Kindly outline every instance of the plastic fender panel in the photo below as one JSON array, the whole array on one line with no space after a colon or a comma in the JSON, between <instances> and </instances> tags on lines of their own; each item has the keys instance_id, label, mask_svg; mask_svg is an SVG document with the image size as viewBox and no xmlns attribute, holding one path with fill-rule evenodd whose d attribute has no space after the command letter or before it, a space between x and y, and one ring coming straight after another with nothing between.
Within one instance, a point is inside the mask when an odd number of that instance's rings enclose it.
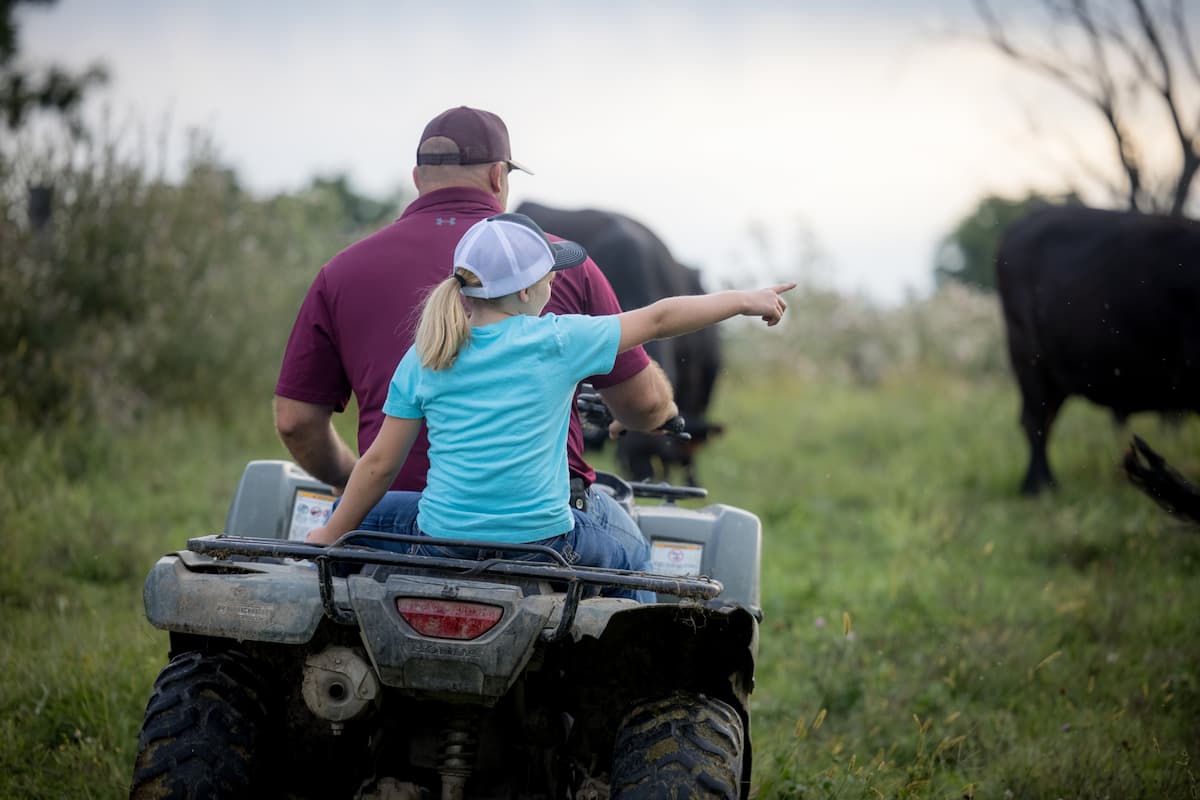
<instances>
[{"instance_id":1,"label":"plastic fender panel","mask_svg":"<svg viewBox=\"0 0 1200 800\"><path fill-rule=\"evenodd\" d=\"M225 533L238 536L302 541L310 529L327 521L335 497L331 488L313 478L298 466L288 461L274 460L255 460L246 465L226 518Z\"/></svg>"},{"instance_id":2,"label":"plastic fender panel","mask_svg":"<svg viewBox=\"0 0 1200 800\"><path fill-rule=\"evenodd\" d=\"M187 551L161 557L146 578L143 592L147 618L154 626L164 630L217 637L291 644L302 644L310 640L323 615L316 570L305 564L278 564L220 561Z\"/></svg>"},{"instance_id":3,"label":"plastic fender panel","mask_svg":"<svg viewBox=\"0 0 1200 800\"><path fill-rule=\"evenodd\" d=\"M601 637L615 615L623 613L640 614L651 606L642 605L633 599L593 597L580 602L570 630L571 638L577 642L586 637L595 638ZM558 622L558 615L555 615L554 624Z\"/></svg>"},{"instance_id":4,"label":"plastic fender panel","mask_svg":"<svg viewBox=\"0 0 1200 800\"><path fill-rule=\"evenodd\" d=\"M656 559L665 551L678 550L682 567L680 574L695 574L694 562L699 561L699 573L720 581L724 587L720 600L748 608L758 608L760 599L761 541L761 522L755 515L739 508L718 504L695 510L665 504L657 506L639 506L637 521L644 536L651 542L652 557ZM664 559L662 570L670 563Z\"/></svg>"},{"instance_id":5,"label":"plastic fender panel","mask_svg":"<svg viewBox=\"0 0 1200 800\"><path fill-rule=\"evenodd\" d=\"M519 586L418 576L390 575L385 583L355 574L349 578L349 598L360 623L362 637L383 684L416 692L428 692L479 698L498 698L504 694L527 664L542 631L562 601L563 595L524 596ZM417 634L401 616L396 607L397 597L422 598L481 603L503 608L503 614L495 626L474 640L434 639Z\"/></svg>"}]
</instances>

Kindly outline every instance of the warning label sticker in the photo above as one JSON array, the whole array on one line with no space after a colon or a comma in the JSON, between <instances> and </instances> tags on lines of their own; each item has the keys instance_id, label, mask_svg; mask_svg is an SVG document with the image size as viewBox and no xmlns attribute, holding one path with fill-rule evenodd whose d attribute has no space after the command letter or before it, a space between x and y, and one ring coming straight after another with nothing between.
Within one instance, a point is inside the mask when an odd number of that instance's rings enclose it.
<instances>
[{"instance_id":1,"label":"warning label sticker","mask_svg":"<svg viewBox=\"0 0 1200 800\"><path fill-rule=\"evenodd\" d=\"M657 540L652 543L652 571L659 574L678 576L699 576L701 572L703 545L691 543Z\"/></svg>"},{"instance_id":2,"label":"warning label sticker","mask_svg":"<svg viewBox=\"0 0 1200 800\"><path fill-rule=\"evenodd\" d=\"M303 541L310 531L324 524L329 518L335 499L334 495L304 490L297 490L295 498L288 539L294 541Z\"/></svg>"}]
</instances>

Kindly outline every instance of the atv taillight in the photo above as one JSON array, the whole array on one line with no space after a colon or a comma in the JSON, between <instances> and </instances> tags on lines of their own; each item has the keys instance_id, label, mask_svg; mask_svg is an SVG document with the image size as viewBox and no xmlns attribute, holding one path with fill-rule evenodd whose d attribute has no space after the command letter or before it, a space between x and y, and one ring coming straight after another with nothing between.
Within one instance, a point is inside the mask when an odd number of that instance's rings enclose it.
<instances>
[{"instance_id":1,"label":"atv taillight","mask_svg":"<svg viewBox=\"0 0 1200 800\"><path fill-rule=\"evenodd\" d=\"M398 597L396 601L396 607L401 616L414 630L423 635L435 638L470 640L477 638L495 626L503 615L502 607L485 604L411 597Z\"/></svg>"}]
</instances>

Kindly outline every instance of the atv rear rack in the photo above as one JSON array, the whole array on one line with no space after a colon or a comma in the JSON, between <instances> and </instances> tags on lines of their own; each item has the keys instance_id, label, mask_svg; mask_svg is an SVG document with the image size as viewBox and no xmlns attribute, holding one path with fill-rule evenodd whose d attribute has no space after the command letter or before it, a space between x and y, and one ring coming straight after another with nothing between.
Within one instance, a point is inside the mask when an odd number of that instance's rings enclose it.
<instances>
[{"instance_id":1,"label":"atv rear rack","mask_svg":"<svg viewBox=\"0 0 1200 800\"><path fill-rule=\"evenodd\" d=\"M218 559L227 559L234 556L312 561L317 568L325 614L338 623L354 624L355 620L333 604L333 564L396 566L461 577L475 578L488 575L566 583L566 602L558 630L546 638L557 639L566 633L586 585L643 590L685 598L707 601L717 597L725 588L719 581L706 577L677 577L595 567L572 566L559 552L542 545L416 536L353 530L328 547L298 542L230 536L223 534L188 539L188 550ZM361 540L474 548L493 553L501 551L544 555L552 563L516 560L499 557L473 559L399 553L356 544Z\"/></svg>"}]
</instances>

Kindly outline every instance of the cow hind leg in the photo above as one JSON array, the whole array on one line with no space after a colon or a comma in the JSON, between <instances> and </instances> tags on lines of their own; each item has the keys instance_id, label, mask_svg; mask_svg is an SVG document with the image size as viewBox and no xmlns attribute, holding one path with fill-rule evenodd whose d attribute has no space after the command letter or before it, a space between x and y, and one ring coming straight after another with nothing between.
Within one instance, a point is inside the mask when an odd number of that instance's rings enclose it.
<instances>
[{"instance_id":1,"label":"cow hind leg","mask_svg":"<svg viewBox=\"0 0 1200 800\"><path fill-rule=\"evenodd\" d=\"M647 434L630 430L618 441L617 454L619 463L627 479L635 481L653 481L655 474L654 465L652 456L654 445Z\"/></svg>"},{"instance_id":2,"label":"cow hind leg","mask_svg":"<svg viewBox=\"0 0 1200 800\"><path fill-rule=\"evenodd\" d=\"M676 448L677 452L677 461L684 474L684 479L687 486L698 487L699 483L695 465L694 453L688 443L679 443L680 446Z\"/></svg>"},{"instance_id":3,"label":"cow hind leg","mask_svg":"<svg viewBox=\"0 0 1200 800\"><path fill-rule=\"evenodd\" d=\"M1047 444L1052 425L1065 399L1063 395L1046 392L1022 392L1023 400L1021 418L1021 425L1029 444L1030 456L1028 467L1020 488L1022 495L1033 496L1046 489L1054 489L1057 485L1048 461Z\"/></svg>"}]
</instances>

